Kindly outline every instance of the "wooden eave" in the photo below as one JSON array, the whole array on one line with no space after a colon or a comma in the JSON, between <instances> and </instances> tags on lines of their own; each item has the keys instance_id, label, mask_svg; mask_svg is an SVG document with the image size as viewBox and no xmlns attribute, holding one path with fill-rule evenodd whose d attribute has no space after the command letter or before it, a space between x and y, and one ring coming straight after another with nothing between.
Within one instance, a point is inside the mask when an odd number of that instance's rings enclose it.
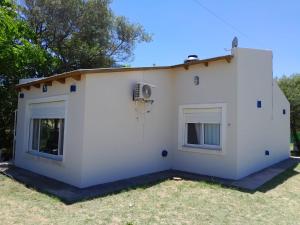
<instances>
[{"instance_id":1,"label":"wooden eave","mask_svg":"<svg viewBox=\"0 0 300 225\"><path fill-rule=\"evenodd\" d=\"M16 88L19 92L23 88L29 91L31 86L38 88L43 84L50 86L52 85L52 82L56 81L63 84L65 83L67 78L72 78L77 81L80 81L82 75L96 73L100 73L123 72L137 71L160 70L166 70L171 69L182 68L189 69L190 66L201 64L205 65L207 68L212 62L221 61L225 61L228 63L230 63L234 55L226 55L224 56L216 57L207 59L188 62L186 63L169 66L146 67L140 67L128 68L124 67L120 68L109 68L87 69L82 69L63 73L44 78L26 83L16 85Z\"/></svg>"}]
</instances>

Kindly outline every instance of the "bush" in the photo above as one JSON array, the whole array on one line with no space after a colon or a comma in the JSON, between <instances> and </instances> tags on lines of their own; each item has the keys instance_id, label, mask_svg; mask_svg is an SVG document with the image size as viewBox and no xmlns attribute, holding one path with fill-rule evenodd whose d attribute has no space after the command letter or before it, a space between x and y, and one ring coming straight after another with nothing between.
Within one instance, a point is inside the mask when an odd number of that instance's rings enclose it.
<instances>
[{"instance_id":1,"label":"bush","mask_svg":"<svg viewBox=\"0 0 300 225\"><path fill-rule=\"evenodd\" d=\"M11 159L11 154L12 156L11 152L12 154L12 149L3 148L1 149L0 150L0 161L9 161L7 160Z\"/></svg>"},{"instance_id":2,"label":"bush","mask_svg":"<svg viewBox=\"0 0 300 225\"><path fill-rule=\"evenodd\" d=\"M291 143L294 143L294 138L295 137L291 136ZM298 139L300 139L300 131L297 132Z\"/></svg>"}]
</instances>

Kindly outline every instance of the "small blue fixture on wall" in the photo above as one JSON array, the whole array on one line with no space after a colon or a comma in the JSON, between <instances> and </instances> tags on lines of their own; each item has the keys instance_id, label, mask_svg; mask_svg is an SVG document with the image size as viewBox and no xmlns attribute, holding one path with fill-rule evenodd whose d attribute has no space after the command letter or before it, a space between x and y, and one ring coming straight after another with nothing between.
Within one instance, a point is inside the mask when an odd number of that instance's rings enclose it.
<instances>
[{"instance_id":1,"label":"small blue fixture on wall","mask_svg":"<svg viewBox=\"0 0 300 225\"><path fill-rule=\"evenodd\" d=\"M47 92L47 85L45 83L42 88L42 92Z\"/></svg>"},{"instance_id":2,"label":"small blue fixture on wall","mask_svg":"<svg viewBox=\"0 0 300 225\"><path fill-rule=\"evenodd\" d=\"M266 156L269 156L270 152L269 154L269 150L266 150L265 153Z\"/></svg>"},{"instance_id":3,"label":"small blue fixture on wall","mask_svg":"<svg viewBox=\"0 0 300 225\"><path fill-rule=\"evenodd\" d=\"M24 98L24 93L20 93L19 96L20 98Z\"/></svg>"},{"instance_id":4,"label":"small blue fixture on wall","mask_svg":"<svg viewBox=\"0 0 300 225\"><path fill-rule=\"evenodd\" d=\"M262 103L259 99L257 102L257 108L261 108L262 107Z\"/></svg>"},{"instance_id":5,"label":"small blue fixture on wall","mask_svg":"<svg viewBox=\"0 0 300 225\"><path fill-rule=\"evenodd\" d=\"M76 85L71 85L70 88L70 92L76 92Z\"/></svg>"},{"instance_id":6,"label":"small blue fixture on wall","mask_svg":"<svg viewBox=\"0 0 300 225\"><path fill-rule=\"evenodd\" d=\"M197 86L199 85L199 76L194 76L194 85Z\"/></svg>"},{"instance_id":7,"label":"small blue fixture on wall","mask_svg":"<svg viewBox=\"0 0 300 225\"><path fill-rule=\"evenodd\" d=\"M168 151L167 150L163 150L162 153L162 157L167 157L168 153Z\"/></svg>"},{"instance_id":8,"label":"small blue fixture on wall","mask_svg":"<svg viewBox=\"0 0 300 225\"><path fill-rule=\"evenodd\" d=\"M286 113L286 110L284 108L283 110L283 115L287 114Z\"/></svg>"}]
</instances>

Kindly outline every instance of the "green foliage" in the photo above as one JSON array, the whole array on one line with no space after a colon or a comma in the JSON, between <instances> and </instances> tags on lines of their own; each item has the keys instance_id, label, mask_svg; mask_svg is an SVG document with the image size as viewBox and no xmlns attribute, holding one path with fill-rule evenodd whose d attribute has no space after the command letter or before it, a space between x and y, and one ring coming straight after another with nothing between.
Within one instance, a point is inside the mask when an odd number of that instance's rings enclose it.
<instances>
[{"instance_id":1,"label":"green foliage","mask_svg":"<svg viewBox=\"0 0 300 225\"><path fill-rule=\"evenodd\" d=\"M58 57L60 65L56 68L57 72L61 72L83 68L108 67L113 66L117 63L126 61L131 59L133 50L136 43L152 40L150 35L146 33L141 25L131 23L124 17L115 16L109 7L110 0L66 0L62 1L58 0L25 0L25 6L22 10L25 18L34 32L36 37L33 42Z\"/></svg>"},{"instance_id":2,"label":"green foliage","mask_svg":"<svg viewBox=\"0 0 300 225\"><path fill-rule=\"evenodd\" d=\"M295 139L292 135L291 138L291 143L294 143L295 142L294 138ZM300 140L300 131L297 131L297 135L299 140Z\"/></svg>"},{"instance_id":3,"label":"green foliage","mask_svg":"<svg viewBox=\"0 0 300 225\"><path fill-rule=\"evenodd\" d=\"M280 87L286 96L290 103L291 129L292 138L295 144L300 151L300 140L298 134L297 136L297 131L299 131L300 129L300 74L295 74L289 77L285 76L284 76L278 80L278 83Z\"/></svg>"},{"instance_id":4,"label":"green foliage","mask_svg":"<svg viewBox=\"0 0 300 225\"><path fill-rule=\"evenodd\" d=\"M30 78L47 76L56 73L68 71L83 68L88 68L118 66L132 58L134 48L137 43L151 41L151 36L145 32L143 27L138 24L132 24L124 17L115 16L109 6L111 0L25 0L25 6L17 6L13 0L0 0L0 150L4 149L7 157L11 152L13 137L13 128L14 112L17 107L17 94L15 86L21 78Z\"/></svg>"},{"instance_id":5,"label":"green foliage","mask_svg":"<svg viewBox=\"0 0 300 225\"><path fill-rule=\"evenodd\" d=\"M33 33L24 21L19 18L17 11L17 7L12 1L6 0L2 0L0 3L0 80L0 149L4 149L7 156L11 152L14 111L16 109L17 99L17 94L15 90L15 84L22 78L42 76L42 72L47 73L51 64L51 57L45 50L34 44L30 41L33 35Z\"/></svg>"}]
</instances>

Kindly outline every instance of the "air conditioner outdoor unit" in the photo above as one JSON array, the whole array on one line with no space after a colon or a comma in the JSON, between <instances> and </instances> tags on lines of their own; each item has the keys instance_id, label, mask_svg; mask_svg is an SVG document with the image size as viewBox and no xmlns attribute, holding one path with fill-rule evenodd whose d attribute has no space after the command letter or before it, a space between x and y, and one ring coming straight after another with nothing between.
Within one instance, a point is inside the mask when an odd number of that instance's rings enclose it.
<instances>
[{"instance_id":1,"label":"air conditioner outdoor unit","mask_svg":"<svg viewBox=\"0 0 300 225\"><path fill-rule=\"evenodd\" d=\"M152 102L154 101L152 97L152 91L155 86L150 84L139 82L135 84L135 87L133 93L133 100L136 101Z\"/></svg>"}]
</instances>

